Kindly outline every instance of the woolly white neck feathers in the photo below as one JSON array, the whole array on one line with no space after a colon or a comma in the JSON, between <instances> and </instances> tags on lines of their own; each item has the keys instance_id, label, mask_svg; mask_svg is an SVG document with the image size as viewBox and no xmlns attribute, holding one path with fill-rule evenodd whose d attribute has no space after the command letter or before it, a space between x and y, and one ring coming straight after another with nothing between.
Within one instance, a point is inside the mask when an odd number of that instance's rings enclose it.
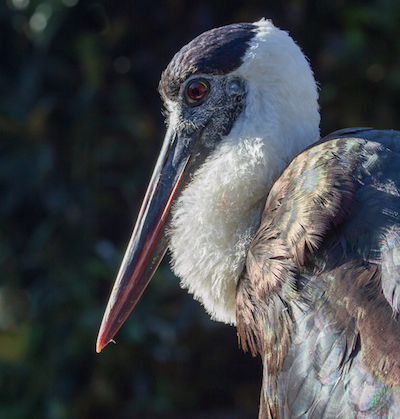
<instances>
[{"instance_id":1,"label":"woolly white neck feathers","mask_svg":"<svg viewBox=\"0 0 400 419\"><path fill-rule=\"evenodd\" d=\"M260 221L261 212L269 191L288 163L306 147L319 139L319 117L317 88L312 72L304 55L287 33L273 26L270 21L262 20L254 24L258 29L250 43L242 64L232 75L239 75L246 83L247 94L245 108L230 132L196 173L193 180L182 193L173 210L173 217L169 233L173 269L176 275L181 278L181 285L202 303L213 319L230 324L236 324L235 309L236 285L244 264L247 251Z\"/></svg>"}]
</instances>

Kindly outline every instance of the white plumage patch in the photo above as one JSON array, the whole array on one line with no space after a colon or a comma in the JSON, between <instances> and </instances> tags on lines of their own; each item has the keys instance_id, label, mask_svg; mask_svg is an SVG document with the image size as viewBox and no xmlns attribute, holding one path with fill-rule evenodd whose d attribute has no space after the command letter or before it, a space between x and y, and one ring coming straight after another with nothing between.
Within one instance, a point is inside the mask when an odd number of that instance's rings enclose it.
<instances>
[{"instance_id":1,"label":"white plumage patch","mask_svg":"<svg viewBox=\"0 0 400 419\"><path fill-rule=\"evenodd\" d=\"M170 247L174 272L181 278L181 286L188 289L193 296L202 303L213 319L235 325L235 295L238 278L243 268L247 251L260 221L261 212L267 196L273 184L291 160L307 146L319 139L319 120L317 87L309 64L299 48L287 33L273 26L270 21L262 20L255 24L258 28L239 69L232 73L245 80L247 89L246 106L230 133L220 144L195 175L193 180L182 193L174 207L170 232Z\"/></svg>"}]
</instances>

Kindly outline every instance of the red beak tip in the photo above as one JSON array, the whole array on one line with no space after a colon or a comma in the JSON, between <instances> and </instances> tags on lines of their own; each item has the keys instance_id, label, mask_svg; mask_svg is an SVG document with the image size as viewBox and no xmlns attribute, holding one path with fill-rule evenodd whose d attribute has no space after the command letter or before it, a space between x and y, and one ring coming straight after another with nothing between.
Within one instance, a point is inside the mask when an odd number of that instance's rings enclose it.
<instances>
[{"instance_id":1,"label":"red beak tip","mask_svg":"<svg viewBox=\"0 0 400 419\"><path fill-rule=\"evenodd\" d=\"M106 344L103 339L99 336L98 340L97 341L96 348L96 352L99 353L103 350L105 346L106 346L110 343L116 344L115 340L114 339L110 339Z\"/></svg>"},{"instance_id":2,"label":"red beak tip","mask_svg":"<svg viewBox=\"0 0 400 419\"><path fill-rule=\"evenodd\" d=\"M97 342L96 345L96 352L99 353L100 353L103 348L110 342L108 341L106 341L104 333L100 333L98 336Z\"/></svg>"},{"instance_id":3,"label":"red beak tip","mask_svg":"<svg viewBox=\"0 0 400 419\"><path fill-rule=\"evenodd\" d=\"M102 342L98 341L97 340L96 348L96 352L98 353L102 352L101 351L106 345L105 346Z\"/></svg>"}]
</instances>

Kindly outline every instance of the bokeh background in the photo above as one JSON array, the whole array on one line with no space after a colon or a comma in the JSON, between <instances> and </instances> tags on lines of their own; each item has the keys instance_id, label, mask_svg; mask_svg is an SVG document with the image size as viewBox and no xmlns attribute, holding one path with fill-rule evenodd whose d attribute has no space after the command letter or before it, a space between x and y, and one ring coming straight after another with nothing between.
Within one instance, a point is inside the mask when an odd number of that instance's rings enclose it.
<instances>
[{"instance_id":1,"label":"bokeh background","mask_svg":"<svg viewBox=\"0 0 400 419\"><path fill-rule=\"evenodd\" d=\"M117 338L118 345L109 345L100 355L94 353L95 341L102 314L163 137L164 126L157 86L160 74L176 51L195 36L210 28L234 22L258 20L264 16L291 33L310 60L321 89L322 134L348 126L373 126L377 128L400 128L400 2L396 0L356 1L298 0L266 1L208 0L2 0L0 8L0 419L176 418L256 418L261 377L261 362L238 349L235 329L211 322L198 304L179 287L165 260Z\"/></svg>"}]
</instances>

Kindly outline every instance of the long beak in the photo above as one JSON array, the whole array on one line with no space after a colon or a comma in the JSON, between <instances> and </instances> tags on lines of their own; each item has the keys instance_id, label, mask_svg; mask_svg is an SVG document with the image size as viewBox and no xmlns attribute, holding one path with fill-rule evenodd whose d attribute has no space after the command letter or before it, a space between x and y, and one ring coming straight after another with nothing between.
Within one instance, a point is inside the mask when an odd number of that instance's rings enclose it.
<instances>
[{"instance_id":1,"label":"long beak","mask_svg":"<svg viewBox=\"0 0 400 419\"><path fill-rule=\"evenodd\" d=\"M110 297L99 332L96 349L98 353L110 342L132 310L148 284L167 250L168 242L164 232L169 220L171 204L178 191L184 186L188 173L186 169L192 156L196 156L196 148L203 129L188 134L183 132L178 134L170 127L167 131L161 152L157 162L151 179L131 238Z\"/></svg>"}]
</instances>

